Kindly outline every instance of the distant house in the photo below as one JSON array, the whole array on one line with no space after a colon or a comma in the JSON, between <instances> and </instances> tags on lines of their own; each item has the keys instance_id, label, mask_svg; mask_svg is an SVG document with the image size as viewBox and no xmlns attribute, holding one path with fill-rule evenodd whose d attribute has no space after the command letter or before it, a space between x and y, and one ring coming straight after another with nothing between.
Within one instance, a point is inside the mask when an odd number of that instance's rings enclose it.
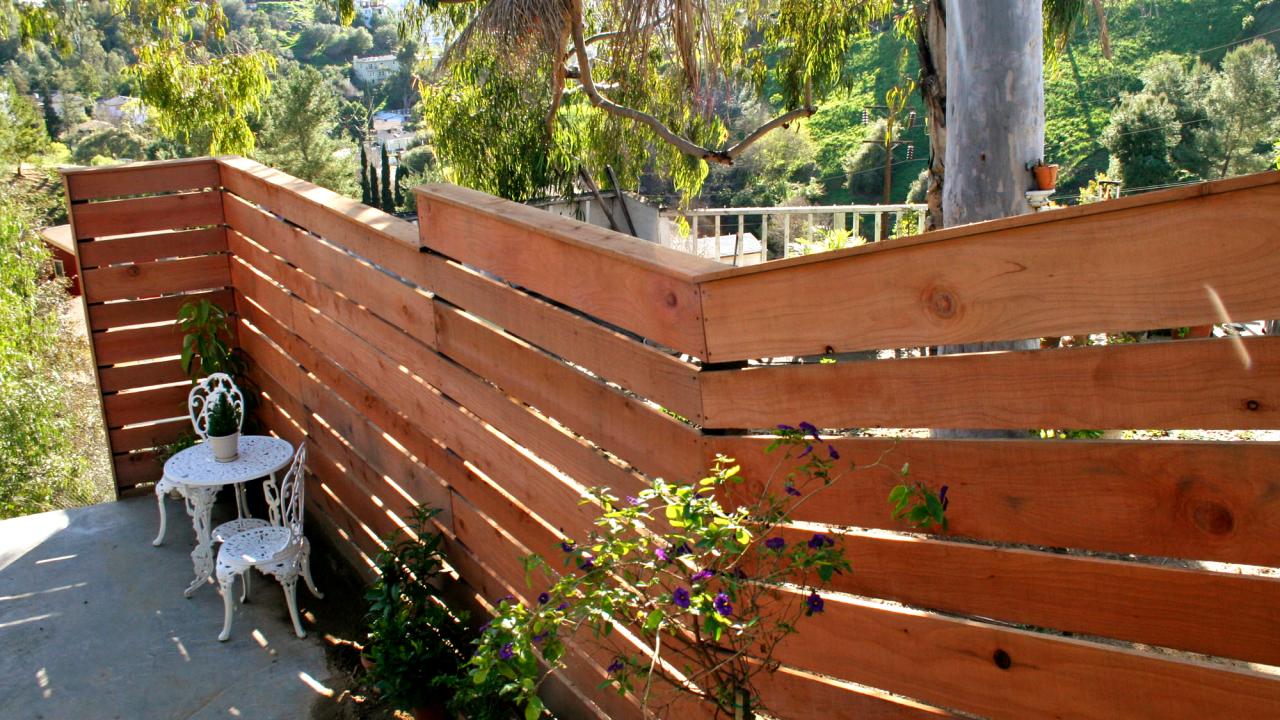
<instances>
[{"instance_id":1,"label":"distant house","mask_svg":"<svg viewBox=\"0 0 1280 720\"><path fill-rule=\"evenodd\" d=\"M75 245L70 226L66 224L47 228L40 232L42 241L51 251L53 258L52 276L57 277L65 277L69 283L67 290L70 295L78 297L81 293L81 286L77 271L77 264L75 250Z\"/></svg>"},{"instance_id":2,"label":"distant house","mask_svg":"<svg viewBox=\"0 0 1280 720\"><path fill-rule=\"evenodd\" d=\"M737 233L731 233L716 237L710 236L698 238L695 254L701 257L717 260L726 263L733 264L735 259L737 243ZM758 264L765 261L764 248L761 242L753 233L744 232L742 246L742 266Z\"/></svg>"},{"instance_id":3,"label":"distant house","mask_svg":"<svg viewBox=\"0 0 1280 720\"><path fill-rule=\"evenodd\" d=\"M359 82L367 84L381 82L396 74L400 68L400 64L395 54L352 58L352 73Z\"/></svg>"},{"instance_id":4,"label":"distant house","mask_svg":"<svg viewBox=\"0 0 1280 720\"><path fill-rule=\"evenodd\" d=\"M362 21L367 24L371 21L374 16L388 12L392 9L388 5L384 0L358 0L355 6L357 14Z\"/></svg>"},{"instance_id":5,"label":"distant house","mask_svg":"<svg viewBox=\"0 0 1280 720\"><path fill-rule=\"evenodd\" d=\"M147 111L138 98L123 95L97 101L93 113L93 118L118 126L127 122L136 125L142 125L147 119Z\"/></svg>"}]
</instances>

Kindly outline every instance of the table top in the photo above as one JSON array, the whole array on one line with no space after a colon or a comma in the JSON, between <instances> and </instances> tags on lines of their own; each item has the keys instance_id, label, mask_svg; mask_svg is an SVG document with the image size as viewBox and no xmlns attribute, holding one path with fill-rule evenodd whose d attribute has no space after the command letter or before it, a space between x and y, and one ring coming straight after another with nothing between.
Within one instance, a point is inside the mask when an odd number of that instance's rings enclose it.
<instances>
[{"instance_id":1,"label":"table top","mask_svg":"<svg viewBox=\"0 0 1280 720\"><path fill-rule=\"evenodd\" d=\"M169 459L164 466L165 477L185 485L202 486L217 486L241 483L266 476L287 466L292 459L293 447L288 441L270 436L247 435L239 437L239 456L237 460L226 463L215 461L207 441L181 451Z\"/></svg>"}]
</instances>

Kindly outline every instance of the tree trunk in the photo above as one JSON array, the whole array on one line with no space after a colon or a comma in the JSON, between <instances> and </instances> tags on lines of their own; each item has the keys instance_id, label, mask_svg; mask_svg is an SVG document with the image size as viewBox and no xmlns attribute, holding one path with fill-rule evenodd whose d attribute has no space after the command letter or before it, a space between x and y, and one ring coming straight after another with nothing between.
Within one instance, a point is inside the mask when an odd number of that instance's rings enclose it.
<instances>
[{"instance_id":1,"label":"tree trunk","mask_svg":"<svg viewBox=\"0 0 1280 720\"><path fill-rule=\"evenodd\" d=\"M946 62L946 8L944 0L934 0L927 4L916 30L916 45L921 72L919 87L926 110L930 147L926 201L928 209L926 226L921 231L937 229L944 227L943 194L945 149L947 144L946 109L947 85Z\"/></svg>"},{"instance_id":2,"label":"tree trunk","mask_svg":"<svg viewBox=\"0 0 1280 720\"><path fill-rule=\"evenodd\" d=\"M1030 212L1024 193L1033 185L1027 164L1042 158L1044 149L1043 30L1041 3L1022 0L946 0L946 138L945 158L946 180L942 195L943 213L947 227L977 222ZM940 354L1036 348L1037 339L942 346ZM1024 437L1025 431L955 430L934 432L943 437Z\"/></svg>"}]
</instances>

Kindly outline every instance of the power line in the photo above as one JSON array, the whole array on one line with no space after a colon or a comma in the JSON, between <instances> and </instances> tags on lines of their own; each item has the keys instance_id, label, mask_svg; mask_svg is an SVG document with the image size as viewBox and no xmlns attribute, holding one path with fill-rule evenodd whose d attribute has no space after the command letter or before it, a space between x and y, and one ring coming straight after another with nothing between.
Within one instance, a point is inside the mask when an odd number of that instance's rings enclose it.
<instances>
[{"instance_id":1,"label":"power line","mask_svg":"<svg viewBox=\"0 0 1280 720\"><path fill-rule=\"evenodd\" d=\"M1208 52L1226 47L1251 41L1262 37L1280 32L1280 27L1272 30L1256 34L1252 36L1202 50L1193 54L1198 56Z\"/></svg>"}]
</instances>

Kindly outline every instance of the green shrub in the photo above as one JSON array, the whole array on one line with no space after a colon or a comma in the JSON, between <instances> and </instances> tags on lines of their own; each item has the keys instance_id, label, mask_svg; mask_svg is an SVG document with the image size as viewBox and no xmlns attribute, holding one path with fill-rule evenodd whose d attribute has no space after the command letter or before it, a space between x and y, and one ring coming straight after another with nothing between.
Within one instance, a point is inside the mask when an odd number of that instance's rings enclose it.
<instances>
[{"instance_id":1,"label":"green shrub","mask_svg":"<svg viewBox=\"0 0 1280 720\"><path fill-rule=\"evenodd\" d=\"M232 435L240 431L240 418L239 411L233 406L226 392L218 392L215 397L208 416L207 432L210 437L224 437Z\"/></svg>"}]
</instances>

